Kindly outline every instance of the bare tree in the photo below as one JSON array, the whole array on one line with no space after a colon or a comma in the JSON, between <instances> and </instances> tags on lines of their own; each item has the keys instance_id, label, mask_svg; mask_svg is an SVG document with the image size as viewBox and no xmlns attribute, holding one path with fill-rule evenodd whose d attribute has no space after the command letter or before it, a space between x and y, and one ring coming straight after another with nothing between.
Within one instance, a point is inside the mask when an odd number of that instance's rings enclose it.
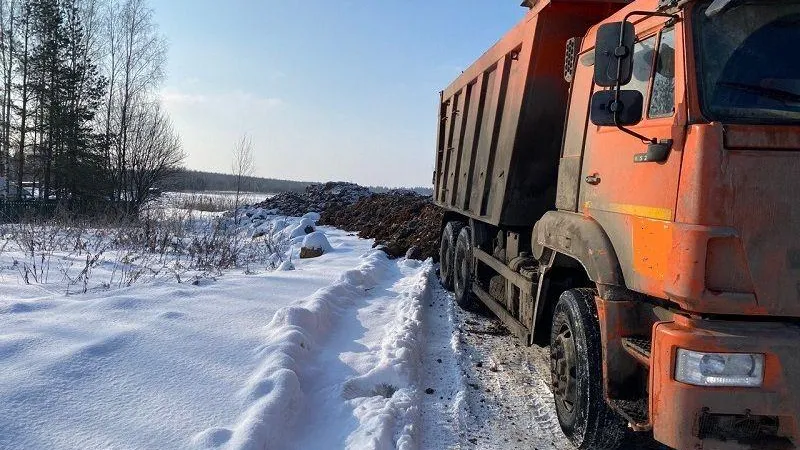
<instances>
[{"instance_id":1,"label":"bare tree","mask_svg":"<svg viewBox=\"0 0 800 450\"><path fill-rule=\"evenodd\" d=\"M135 207L138 208L152 198L153 191L180 169L185 156L182 150L180 139L175 131L171 122L157 102L137 103L130 117L130 125L128 159L128 197Z\"/></svg>"},{"instance_id":2,"label":"bare tree","mask_svg":"<svg viewBox=\"0 0 800 450\"><path fill-rule=\"evenodd\" d=\"M153 18L153 11L148 6L145 0L126 0L120 5L111 4L110 10L111 16L107 25L111 61L110 66L111 72L107 78L113 81L110 89L108 109L112 110L108 117L109 135L114 135L112 163L114 170L115 184L121 188L129 185L127 178L129 171L129 145L132 117L137 108L137 102L147 102L150 95L163 78L166 59L166 41L158 30Z\"/></svg>"},{"instance_id":3,"label":"bare tree","mask_svg":"<svg viewBox=\"0 0 800 450\"><path fill-rule=\"evenodd\" d=\"M2 59L3 81L2 114L2 168L0 172L5 179L5 196L9 194L10 135L11 131L11 108L13 101L11 95L14 66L14 48L15 32L14 28L15 22L15 2L11 0L8 4L4 1L0 2L0 58Z\"/></svg>"},{"instance_id":4,"label":"bare tree","mask_svg":"<svg viewBox=\"0 0 800 450\"><path fill-rule=\"evenodd\" d=\"M254 169L253 146L251 138L246 134L235 144L233 151L232 171L236 178L235 214L235 223L238 227L240 220L239 210L240 204L240 198L242 189L247 178L253 174Z\"/></svg>"},{"instance_id":5,"label":"bare tree","mask_svg":"<svg viewBox=\"0 0 800 450\"><path fill-rule=\"evenodd\" d=\"M29 72L30 66L29 60L30 54L30 34L31 8L30 4L26 2L23 6L22 19L22 42L19 59L19 68L21 80L20 89L20 97L21 105L19 109L20 124L18 141L19 145L17 155L17 199L23 198L23 188L25 163L26 138L29 131L27 121L29 112L28 107L30 96L28 82L30 74Z\"/></svg>"}]
</instances>

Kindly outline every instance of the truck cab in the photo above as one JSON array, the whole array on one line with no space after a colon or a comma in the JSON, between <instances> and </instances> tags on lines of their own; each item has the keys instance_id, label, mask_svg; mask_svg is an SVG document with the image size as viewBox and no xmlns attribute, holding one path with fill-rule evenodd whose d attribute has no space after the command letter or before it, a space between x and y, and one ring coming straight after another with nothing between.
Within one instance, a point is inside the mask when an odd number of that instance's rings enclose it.
<instances>
[{"instance_id":1,"label":"truck cab","mask_svg":"<svg viewBox=\"0 0 800 450\"><path fill-rule=\"evenodd\" d=\"M574 211L596 222L607 236L619 262L625 287L672 311L668 320L655 320L642 342L649 342L649 424L658 440L678 448L693 448L707 438L729 441L739 437L745 448L757 441L781 445L781 436L797 442L800 396L793 381L798 372L798 319L800 315L800 238L794 230L800 221L800 199L794 194L800 187L800 61L786 56L786 47L800 41L800 2L672 2L638 1L588 31L577 57L559 176L578 182L577 190L559 190L556 205L560 211ZM603 26L613 29L623 22L635 33L627 61L630 75L617 78L617 59L597 56ZM720 364L720 372L735 371L731 365L744 364L740 374L702 374L710 360ZM601 70L617 79L612 87L600 87L595 81ZM632 98L616 112L610 111L617 99ZM600 308L618 309L619 305L599 299ZM607 360L605 369L613 375L615 369ZM603 89L620 94L602 96ZM601 51L620 44L612 42Z\"/></svg>"},{"instance_id":2,"label":"truck cab","mask_svg":"<svg viewBox=\"0 0 800 450\"><path fill-rule=\"evenodd\" d=\"M550 344L554 398L561 427L579 448L615 448L624 427L652 432L656 440L675 448L798 448L800 442L800 214L800 58L795 57L800 39L800 0L777 1L695 0L637 0L633 2L539 1L527 2L531 10L523 21L442 94L435 201L448 210L442 225L441 273L444 286L453 287L460 305L469 307L475 298L495 312L523 342ZM565 54L562 86L553 86L552 53ZM572 36L541 32L543 18L552 24L563 18ZM494 94L482 92L494 78L500 80ZM563 138L551 143L553 131Z\"/></svg>"}]
</instances>

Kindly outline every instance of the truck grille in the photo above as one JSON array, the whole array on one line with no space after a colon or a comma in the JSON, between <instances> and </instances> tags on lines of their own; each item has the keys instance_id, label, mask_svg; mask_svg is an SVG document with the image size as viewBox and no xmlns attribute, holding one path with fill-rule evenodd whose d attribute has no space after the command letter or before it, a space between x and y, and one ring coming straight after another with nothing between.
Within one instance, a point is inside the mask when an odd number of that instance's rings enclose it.
<instances>
[{"instance_id":1,"label":"truck grille","mask_svg":"<svg viewBox=\"0 0 800 450\"><path fill-rule=\"evenodd\" d=\"M705 411L699 417L697 437L701 439L712 438L722 440L748 440L775 437L777 434L779 426L778 417L766 416L714 414Z\"/></svg>"}]
</instances>

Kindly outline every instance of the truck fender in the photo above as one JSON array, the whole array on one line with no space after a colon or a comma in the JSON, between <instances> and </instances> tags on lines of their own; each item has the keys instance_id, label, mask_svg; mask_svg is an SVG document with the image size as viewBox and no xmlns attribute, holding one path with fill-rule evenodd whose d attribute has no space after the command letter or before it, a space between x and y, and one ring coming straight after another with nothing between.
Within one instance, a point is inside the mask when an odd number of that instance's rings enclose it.
<instances>
[{"instance_id":1,"label":"truck fender","mask_svg":"<svg viewBox=\"0 0 800 450\"><path fill-rule=\"evenodd\" d=\"M536 258L541 260L545 249L549 249L575 259L582 265L590 279L597 284L624 286L624 280L618 258L610 240L600 224L591 218L575 213L560 211L551 211L544 214L534 227L531 240L533 253Z\"/></svg>"}]
</instances>

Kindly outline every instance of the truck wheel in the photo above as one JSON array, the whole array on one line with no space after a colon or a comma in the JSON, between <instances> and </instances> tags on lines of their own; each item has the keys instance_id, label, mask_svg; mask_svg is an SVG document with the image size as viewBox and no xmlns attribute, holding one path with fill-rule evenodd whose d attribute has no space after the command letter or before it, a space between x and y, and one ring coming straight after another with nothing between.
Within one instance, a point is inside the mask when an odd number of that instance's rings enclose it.
<instances>
[{"instance_id":1,"label":"truck wheel","mask_svg":"<svg viewBox=\"0 0 800 450\"><path fill-rule=\"evenodd\" d=\"M616 449L625 433L626 425L622 418L612 411L606 403L603 395L600 334L598 321L596 317L594 301L595 291L591 289L573 289L562 293L554 311L551 332L551 371L556 412L561 427L567 437L580 449Z\"/></svg>"},{"instance_id":2,"label":"truck wheel","mask_svg":"<svg viewBox=\"0 0 800 450\"><path fill-rule=\"evenodd\" d=\"M454 281L453 277L454 267L453 263L455 254L455 249L457 237L460 229L465 225L461 222L452 221L447 223L442 232L440 243L440 279L444 288L448 290L453 290L454 285Z\"/></svg>"},{"instance_id":3,"label":"truck wheel","mask_svg":"<svg viewBox=\"0 0 800 450\"><path fill-rule=\"evenodd\" d=\"M472 254L472 246L471 231L469 227L463 227L460 231L456 242L454 264L454 286L455 300L460 307L466 310L474 310L476 305L471 291L472 277L472 265L473 261Z\"/></svg>"}]
</instances>

